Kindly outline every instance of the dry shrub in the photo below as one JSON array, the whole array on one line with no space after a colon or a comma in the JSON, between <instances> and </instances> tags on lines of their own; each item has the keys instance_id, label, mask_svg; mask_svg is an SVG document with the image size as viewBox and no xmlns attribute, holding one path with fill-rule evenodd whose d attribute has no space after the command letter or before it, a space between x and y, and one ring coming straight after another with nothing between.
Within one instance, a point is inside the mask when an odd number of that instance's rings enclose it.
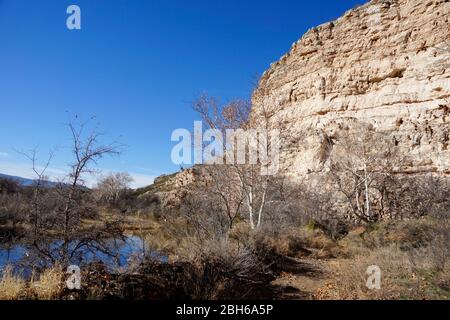
<instances>
[{"instance_id":1,"label":"dry shrub","mask_svg":"<svg viewBox=\"0 0 450 320\"><path fill-rule=\"evenodd\" d=\"M240 243L227 236L203 239L193 236L181 238L174 253L173 265L180 265L178 280L171 280L161 287L170 288L171 294L179 298L200 299L232 299L238 295L243 298L253 298L268 294L265 290L273 279L270 271L265 268L265 264L254 251L252 242Z\"/></svg>"},{"instance_id":2,"label":"dry shrub","mask_svg":"<svg viewBox=\"0 0 450 320\"><path fill-rule=\"evenodd\" d=\"M450 240L450 231L448 219L423 218L400 221L383 222L354 229L343 239L338 242L340 252L337 256L338 258L330 263L333 276L331 282L325 287L319 290L321 296L334 299L448 299L449 295L450 257L450 250L448 244ZM367 277L367 268L372 265L378 265L382 272L381 290L369 290L366 286Z\"/></svg>"},{"instance_id":3,"label":"dry shrub","mask_svg":"<svg viewBox=\"0 0 450 320\"><path fill-rule=\"evenodd\" d=\"M373 248L393 244L399 245L403 250L407 250L411 248L417 248L426 246L433 239L436 234L440 234L447 231L449 229L444 220L440 220L428 218L429 219L416 219L400 221L390 221L384 222L370 226L362 235L366 246Z\"/></svg>"},{"instance_id":4,"label":"dry shrub","mask_svg":"<svg viewBox=\"0 0 450 320\"><path fill-rule=\"evenodd\" d=\"M278 256L293 257L300 257L311 256L317 258L331 258L340 254L340 248L337 242L331 239L323 230L315 228L311 226L284 228L282 233L276 236L262 232L255 232L248 227L248 224L240 223L234 227L230 234L230 238L236 241L242 246L253 247L257 246L261 247L265 250Z\"/></svg>"},{"instance_id":5,"label":"dry shrub","mask_svg":"<svg viewBox=\"0 0 450 320\"><path fill-rule=\"evenodd\" d=\"M23 293L26 286L25 281L21 278L13 274L13 270L11 266L6 266L2 272L2 276L0 282L0 300L18 300Z\"/></svg>"},{"instance_id":6,"label":"dry shrub","mask_svg":"<svg viewBox=\"0 0 450 320\"><path fill-rule=\"evenodd\" d=\"M429 244L437 237L450 241L450 230L449 221L445 219L444 220L427 218L425 219L415 219L399 221L390 221L382 222L368 226L355 228L343 239L338 242L340 247L346 252L346 256L350 256L362 254L368 249L373 249L395 245L404 251L409 251L420 248L429 247Z\"/></svg>"},{"instance_id":7,"label":"dry shrub","mask_svg":"<svg viewBox=\"0 0 450 320\"><path fill-rule=\"evenodd\" d=\"M407 253L403 252L396 246L389 247L368 251L366 255L361 255L351 258L353 259L337 260L332 263L335 275L335 284L332 288L336 291L332 294L333 298L342 299L397 299L401 297L401 294L404 289L402 281L406 281L413 275ZM366 273L368 267L374 265L378 265L382 271L381 290L370 290L366 287L366 283L368 276Z\"/></svg>"},{"instance_id":8,"label":"dry shrub","mask_svg":"<svg viewBox=\"0 0 450 320\"><path fill-rule=\"evenodd\" d=\"M7 266L3 271L0 283L0 300L15 300L21 298L37 298L41 300L48 300L57 298L62 288L62 279L63 273L61 268L57 266L46 270L40 275L38 280L34 280L34 274L29 282L28 282L19 276L14 275L13 270L11 266Z\"/></svg>"},{"instance_id":9,"label":"dry shrub","mask_svg":"<svg viewBox=\"0 0 450 320\"><path fill-rule=\"evenodd\" d=\"M367 243L365 241L363 236L366 231L366 227L359 227L349 232L349 233L345 238L339 241L339 253L337 256L341 258L351 258L355 256L361 255L365 255L367 253L368 249Z\"/></svg>"},{"instance_id":10,"label":"dry shrub","mask_svg":"<svg viewBox=\"0 0 450 320\"><path fill-rule=\"evenodd\" d=\"M273 254L274 255L291 256L296 254L299 248L304 246L296 241L301 239L297 239L292 236L292 232L286 229L284 233L276 235L264 232L264 230L257 231L251 229L247 223L239 223L230 232L229 236L236 244L240 248L244 248L249 251L253 252L265 259L267 255Z\"/></svg>"},{"instance_id":11,"label":"dry shrub","mask_svg":"<svg viewBox=\"0 0 450 320\"><path fill-rule=\"evenodd\" d=\"M340 248L337 241L334 240L322 230L314 228L309 225L305 227L295 228L288 229L280 239L271 240L277 248L278 253L293 257L301 257L306 255L310 255L314 258L321 259L333 258L340 254Z\"/></svg>"},{"instance_id":12,"label":"dry shrub","mask_svg":"<svg viewBox=\"0 0 450 320\"><path fill-rule=\"evenodd\" d=\"M180 243L177 252L178 260L194 264L198 263L202 263L206 261L214 261L218 262L229 272L237 275L241 277L246 277L250 275L251 271L260 268L258 259L253 253L249 246L240 246L226 237L215 239L208 239L200 242L199 239L190 237L182 240Z\"/></svg>"},{"instance_id":13,"label":"dry shrub","mask_svg":"<svg viewBox=\"0 0 450 320\"><path fill-rule=\"evenodd\" d=\"M334 299L449 299L448 289L442 285L450 278L450 256L448 246L448 238L442 235L438 235L424 246L407 250L396 243L388 246L373 248L358 246L353 250L351 259L337 260L331 264L334 272L334 283L331 287L329 296ZM378 265L382 272L381 290L369 290L366 286L368 275L366 274L367 268L372 265Z\"/></svg>"},{"instance_id":14,"label":"dry shrub","mask_svg":"<svg viewBox=\"0 0 450 320\"><path fill-rule=\"evenodd\" d=\"M224 242L217 242L209 245L209 249L202 253L195 261L191 261L183 270L183 282L184 290L190 298L197 299L231 299L238 294L243 298L248 297L252 297L256 292L251 291L250 284L260 284L263 286L269 283L272 278L267 276L258 260L252 253L241 250Z\"/></svg>"},{"instance_id":15,"label":"dry shrub","mask_svg":"<svg viewBox=\"0 0 450 320\"><path fill-rule=\"evenodd\" d=\"M426 247L421 247L412 249L408 252L411 264L414 270L421 271L426 271L434 273L437 272L450 272L450 250L449 246L450 240L450 233L444 234L436 234Z\"/></svg>"},{"instance_id":16,"label":"dry shrub","mask_svg":"<svg viewBox=\"0 0 450 320\"><path fill-rule=\"evenodd\" d=\"M148 247L161 253L166 253L174 251L178 245L177 239L173 238L164 230L163 226L159 225L154 230L154 232L149 233L144 236L144 241Z\"/></svg>"},{"instance_id":17,"label":"dry shrub","mask_svg":"<svg viewBox=\"0 0 450 320\"><path fill-rule=\"evenodd\" d=\"M336 253L339 248L337 242L333 240L329 237L321 230L312 230L302 229L300 233L305 243L308 248L317 249L317 258L335 257Z\"/></svg>"},{"instance_id":18,"label":"dry shrub","mask_svg":"<svg viewBox=\"0 0 450 320\"><path fill-rule=\"evenodd\" d=\"M33 294L40 300L49 300L57 298L60 293L62 289L63 270L58 266L54 266L53 268L43 271L40 275L38 280L34 280L33 276L30 284L30 288Z\"/></svg>"},{"instance_id":19,"label":"dry shrub","mask_svg":"<svg viewBox=\"0 0 450 320\"><path fill-rule=\"evenodd\" d=\"M235 240L240 243L245 243L249 241L255 234L255 231L251 229L249 224L245 222L240 222L235 225L229 233L230 238Z\"/></svg>"}]
</instances>

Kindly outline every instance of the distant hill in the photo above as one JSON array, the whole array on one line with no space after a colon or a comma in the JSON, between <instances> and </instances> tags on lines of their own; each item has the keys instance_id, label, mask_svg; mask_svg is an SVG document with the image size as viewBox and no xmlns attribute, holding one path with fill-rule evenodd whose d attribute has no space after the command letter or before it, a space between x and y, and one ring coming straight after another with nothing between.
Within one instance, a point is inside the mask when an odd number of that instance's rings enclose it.
<instances>
[{"instance_id":1,"label":"distant hill","mask_svg":"<svg viewBox=\"0 0 450 320\"><path fill-rule=\"evenodd\" d=\"M25 178L17 176L13 176L0 173L0 178L4 178L6 179L13 180L17 181L20 185L25 187L30 186L32 186L35 182L37 180ZM55 182L49 181L45 181L45 184L51 187L53 187L57 184Z\"/></svg>"}]
</instances>

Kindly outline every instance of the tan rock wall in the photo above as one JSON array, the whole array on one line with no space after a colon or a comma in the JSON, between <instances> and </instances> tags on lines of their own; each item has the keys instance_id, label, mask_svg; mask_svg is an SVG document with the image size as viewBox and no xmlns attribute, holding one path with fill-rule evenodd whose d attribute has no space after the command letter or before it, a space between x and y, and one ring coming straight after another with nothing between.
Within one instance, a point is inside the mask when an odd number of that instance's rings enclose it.
<instances>
[{"instance_id":1,"label":"tan rock wall","mask_svg":"<svg viewBox=\"0 0 450 320\"><path fill-rule=\"evenodd\" d=\"M253 97L253 115L256 119L263 109L272 113L272 125L281 129L283 134L282 169L292 176L302 178L305 174L324 170L320 152L324 139L329 136L338 136L353 128L356 122L372 123L374 129L390 135L394 143L407 152L413 160L407 169L412 172L427 171L450 172L450 1L397 0L377 0L347 12L344 16L333 22L324 24L307 32L298 42L293 44L291 51L274 64L265 72Z\"/></svg>"}]
</instances>

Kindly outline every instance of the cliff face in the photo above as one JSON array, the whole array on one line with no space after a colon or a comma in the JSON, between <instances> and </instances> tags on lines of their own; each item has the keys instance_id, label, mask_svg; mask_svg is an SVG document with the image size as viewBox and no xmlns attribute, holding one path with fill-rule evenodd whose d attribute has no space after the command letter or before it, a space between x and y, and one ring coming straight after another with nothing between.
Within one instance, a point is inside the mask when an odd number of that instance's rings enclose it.
<instances>
[{"instance_id":1,"label":"cliff face","mask_svg":"<svg viewBox=\"0 0 450 320\"><path fill-rule=\"evenodd\" d=\"M350 11L336 21L324 24L307 32L298 42L293 44L291 51L274 64L265 72L253 97L253 116L258 117L264 110L271 115L271 124L282 130L283 148L281 158L282 170L295 178L303 177L308 173L321 172L325 166L320 151L326 139L345 134L355 128L358 121L370 124L376 131L386 133L394 144L406 151L412 160L404 170L409 173L432 172L450 174L450 0L375 0L365 5Z\"/></svg>"}]
</instances>

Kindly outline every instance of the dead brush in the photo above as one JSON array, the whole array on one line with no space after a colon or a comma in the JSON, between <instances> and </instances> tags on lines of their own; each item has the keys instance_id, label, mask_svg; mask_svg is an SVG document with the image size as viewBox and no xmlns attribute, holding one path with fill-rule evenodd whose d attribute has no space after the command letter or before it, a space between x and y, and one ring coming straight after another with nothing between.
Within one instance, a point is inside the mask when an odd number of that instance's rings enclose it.
<instances>
[{"instance_id":1,"label":"dead brush","mask_svg":"<svg viewBox=\"0 0 450 320\"><path fill-rule=\"evenodd\" d=\"M338 299L398 299L409 289L404 287L407 281L412 275L412 269L407 254L399 249L397 246L392 246L369 251L366 255L359 255L349 259L340 260L334 261L332 265L334 270L335 280L336 283L335 288ZM382 282L380 290L369 290L366 285L367 277L367 268L373 265L378 265L382 271Z\"/></svg>"},{"instance_id":2,"label":"dead brush","mask_svg":"<svg viewBox=\"0 0 450 320\"><path fill-rule=\"evenodd\" d=\"M26 287L26 283L23 279L18 276L14 275L12 266L6 266L3 271L0 281L0 300L15 300L19 299L24 292Z\"/></svg>"},{"instance_id":3,"label":"dead brush","mask_svg":"<svg viewBox=\"0 0 450 320\"><path fill-rule=\"evenodd\" d=\"M436 233L427 243L417 247L415 241L408 246L403 242L392 242L388 245L373 246L373 242L368 246L364 246L363 240L359 241L357 246L349 248L349 259L337 259L331 263L335 285L330 296L339 299L438 299L448 297L448 290L441 288L443 283L450 273L450 257L448 245L448 233ZM381 290L370 290L366 287L367 275L367 268L372 265L379 266L382 272ZM353 242L351 240L344 245Z\"/></svg>"},{"instance_id":4,"label":"dead brush","mask_svg":"<svg viewBox=\"0 0 450 320\"><path fill-rule=\"evenodd\" d=\"M268 271L257 255L247 247L240 246L234 241L225 236L223 237L208 239L201 239L194 237L187 238L180 242L176 252L177 259L176 263L182 266L177 283L182 287L182 293L177 294L181 297L187 297L190 299L232 299L238 296L243 298L247 297L251 298L260 295L273 279L272 275ZM170 282L167 286L173 286Z\"/></svg>"},{"instance_id":5,"label":"dead brush","mask_svg":"<svg viewBox=\"0 0 450 320\"><path fill-rule=\"evenodd\" d=\"M57 265L49 269L44 270L36 280L34 273L30 282L30 290L32 294L40 300L49 300L57 298L60 293L62 289L63 272L60 266Z\"/></svg>"}]
</instances>

